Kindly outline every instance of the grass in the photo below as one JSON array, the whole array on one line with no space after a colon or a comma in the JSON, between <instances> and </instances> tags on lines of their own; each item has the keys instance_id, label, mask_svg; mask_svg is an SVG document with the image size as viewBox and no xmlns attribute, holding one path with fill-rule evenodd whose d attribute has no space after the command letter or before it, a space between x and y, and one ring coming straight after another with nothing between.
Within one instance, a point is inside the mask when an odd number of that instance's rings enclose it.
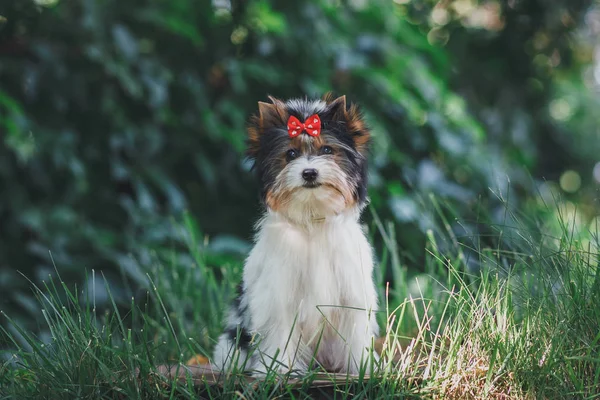
<instances>
[{"instance_id":1,"label":"grass","mask_svg":"<svg viewBox=\"0 0 600 400\"><path fill-rule=\"evenodd\" d=\"M374 213L373 236L384 243L376 278L382 289L382 309L379 315L384 332L382 362L375 374L352 379L312 372L303 377L279 376L273 371L262 380L252 381L234 371L215 385L194 381L189 374L182 379L170 378L156 372L157 365L168 363L183 370L187 360L195 354L208 355L220 330L221 317L241 272L239 263L224 263L218 267L206 257L196 225L187 217L182 232L190 245L190 263L175 259L146 271L146 294L125 307L116 304L106 284L111 306L102 312L95 308L95 295L65 284L58 273L39 287L31 283L52 338L45 341L24 330L7 315L8 327L0 334L6 350L0 368L0 398L288 398L443 398L520 399L549 398L600 398L600 288L598 227L577 227L557 208L542 227L531 229L532 224L524 224L508 209L503 226L491 226L493 242L484 237L458 238L455 222L449 223L434 201L441 219L442 231L429 233L425 271L410 280L394 238L394 226L384 223ZM397 284L391 288L384 280L391 275ZM92 271L92 280L103 280Z\"/></svg>"}]
</instances>

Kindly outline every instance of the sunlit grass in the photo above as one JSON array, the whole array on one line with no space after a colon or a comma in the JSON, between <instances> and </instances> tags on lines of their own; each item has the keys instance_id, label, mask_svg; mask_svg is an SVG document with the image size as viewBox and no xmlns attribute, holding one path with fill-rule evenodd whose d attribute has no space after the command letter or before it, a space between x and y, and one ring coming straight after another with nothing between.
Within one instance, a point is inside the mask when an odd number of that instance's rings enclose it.
<instances>
[{"instance_id":1,"label":"sunlit grass","mask_svg":"<svg viewBox=\"0 0 600 400\"><path fill-rule=\"evenodd\" d=\"M237 371L221 376L216 384L202 382L183 372L178 379L157 372L157 365L169 364L184 372L186 360L197 354L208 356L221 327L220 322L240 272L240 265L211 266L203 253L197 227L187 218L182 232L188 240L193 267L184 267L175 261L167 264L158 263L146 273L147 295L125 307L116 304L107 285L111 308L101 312L95 308L94 294L64 284L58 274L38 287L31 283L52 338L45 341L19 328L6 314L10 326L2 331L2 338L12 350L5 352L0 371L0 392L4 397L23 398L224 398L271 398L275 397L374 398L393 396L411 398L600 398L600 306L599 241L593 232L577 231L559 215L553 226L559 227L557 237L516 222L495 227L497 245L484 247L478 239L472 248L461 243L440 211L442 230L428 234L426 272L409 281L394 236L394 227L375 218L373 233L380 236L386 247L379 260L390 270L396 284L392 289L385 282L386 271L378 271L376 278L382 289L382 305L379 315L384 336L379 343L382 358L373 375L367 375L364 367L358 377L340 377L314 370L302 377L270 371L264 379L254 381ZM473 256L482 270L475 272L467 266ZM441 249L438 243L443 236L453 246ZM519 221L518 217L511 215L506 220ZM104 279L92 272L92 280Z\"/></svg>"}]
</instances>

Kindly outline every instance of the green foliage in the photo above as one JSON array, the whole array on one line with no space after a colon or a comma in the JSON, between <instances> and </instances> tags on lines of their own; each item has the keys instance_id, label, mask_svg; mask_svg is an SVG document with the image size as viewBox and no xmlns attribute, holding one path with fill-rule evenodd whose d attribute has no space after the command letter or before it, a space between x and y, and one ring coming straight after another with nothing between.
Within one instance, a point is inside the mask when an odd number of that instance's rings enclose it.
<instances>
[{"instance_id":1,"label":"green foliage","mask_svg":"<svg viewBox=\"0 0 600 400\"><path fill-rule=\"evenodd\" d=\"M153 0L59 1L8 0L0 2L0 138L0 188L0 290L7 294L1 308L26 311L23 316L38 314L25 286L15 273L18 269L37 282L55 271L48 256L50 251L66 282L81 282L85 270L104 271L118 304L126 304L144 283L140 273L167 259L192 276L186 242L171 219L180 220L185 210L196 217L205 231L193 239L215 270L214 275L189 279L224 279L216 266L239 261L247 249L253 223L258 215L257 187L243 158L245 121L268 93L278 97L319 96L328 91L343 93L362 105L374 135L370 193L373 205L383 220L394 219L403 226L394 237L403 250L381 280L405 279L397 266L402 256L415 266L422 266L425 232L436 227L436 209L419 199L430 191L446 199L458 215L476 221L464 228L450 221L454 230L478 231L476 209L490 210L491 221L501 222L501 202L487 190L496 187L500 197L507 196L506 175L510 175L516 199L527 198L531 184L521 164L531 168L538 162L524 151L540 138L516 144L485 128L468 110L480 113L478 96L464 98L457 94L465 90L491 99L484 82L475 79L477 67L490 72L485 77L501 86L510 68L503 60L511 46L500 47L493 61L478 59L468 44L490 36L488 32L454 27L457 43L449 42L451 53L433 43L425 22L414 15L428 12L428 3L403 5L390 1L336 3L326 0L297 2ZM532 31L499 30L492 35L498 43L531 40ZM534 3L531 8L501 9L509 22L539 12L547 6ZM456 63L448 54L467 54L459 65L465 74L453 74ZM527 64L533 55L521 51L518 65ZM508 87L509 98L522 84L524 77ZM561 25L555 39L561 41L570 28ZM545 91L537 98L536 107L544 107ZM527 115L529 109L524 104L517 115ZM399 290L405 282L391 282ZM583 3L569 9L584 10ZM83 287L96 285L88 279Z\"/></svg>"}]
</instances>

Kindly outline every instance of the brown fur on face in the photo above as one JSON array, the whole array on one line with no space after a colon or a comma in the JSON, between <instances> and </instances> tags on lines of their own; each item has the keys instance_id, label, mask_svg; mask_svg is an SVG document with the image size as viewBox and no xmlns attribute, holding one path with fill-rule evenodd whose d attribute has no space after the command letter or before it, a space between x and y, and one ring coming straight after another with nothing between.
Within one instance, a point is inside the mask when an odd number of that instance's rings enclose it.
<instances>
[{"instance_id":1,"label":"brown fur on face","mask_svg":"<svg viewBox=\"0 0 600 400\"><path fill-rule=\"evenodd\" d=\"M306 134L302 134L292 139L291 138L289 147L295 149L299 150L303 154L316 154L321 147L325 145L325 141L322 134L316 137L312 137Z\"/></svg>"},{"instance_id":2,"label":"brown fur on face","mask_svg":"<svg viewBox=\"0 0 600 400\"><path fill-rule=\"evenodd\" d=\"M265 201L269 208L275 211L279 211L286 206L289 202L293 193L292 191L281 191L274 193L271 189L267 193Z\"/></svg>"},{"instance_id":3,"label":"brown fur on face","mask_svg":"<svg viewBox=\"0 0 600 400\"><path fill-rule=\"evenodd\" d=\"M356 106L351 104L348 108L345 96L335 98L327 94L323 100L293 99L285 102L269 96L271 103L259 102L259 113L251 119L248 131L248 154L254 162L254 168L260 178L262 187L262 198L268 207L275 210L284 208L289 203L299 204L294 200L302 198L302 191L297 192L295 187L302 184L281 179L281 175L295 157L303 157L310 161L324 158L333 162L327 167L328 171L338 170L339 177L329 182L320 182L323 186L320 193L330 193L332 204L336 203L339 209L343 203L348 207L363 205L366 200L366 155L368 151L369 133ZM316 113L321 119L321 134L315 137L304 133L290 139L287 129L287 121L292 115L302 121ZM290 177L299 177L302 171L293 171ZM334 151L325 153L324 146L330 146Z\"/></svg>"}]
</instances>

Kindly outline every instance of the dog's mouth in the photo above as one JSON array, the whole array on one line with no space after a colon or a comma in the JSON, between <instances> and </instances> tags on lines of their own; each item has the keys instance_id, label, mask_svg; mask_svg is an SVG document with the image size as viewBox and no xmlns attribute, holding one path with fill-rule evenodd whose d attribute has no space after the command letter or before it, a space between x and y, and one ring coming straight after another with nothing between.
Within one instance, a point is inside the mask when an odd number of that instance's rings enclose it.
<instances>
[{"instance_id":1,"label":"dog's mouth","mask_svg":"<svg viewBox=\"0 0 600 400\"><path fill-rule=\"evenodd\" d=\"M320 187L323 184L316 182L305 182L302 186L302 187L310 189L312 189Z\"/></svg>"}]
</instances>

